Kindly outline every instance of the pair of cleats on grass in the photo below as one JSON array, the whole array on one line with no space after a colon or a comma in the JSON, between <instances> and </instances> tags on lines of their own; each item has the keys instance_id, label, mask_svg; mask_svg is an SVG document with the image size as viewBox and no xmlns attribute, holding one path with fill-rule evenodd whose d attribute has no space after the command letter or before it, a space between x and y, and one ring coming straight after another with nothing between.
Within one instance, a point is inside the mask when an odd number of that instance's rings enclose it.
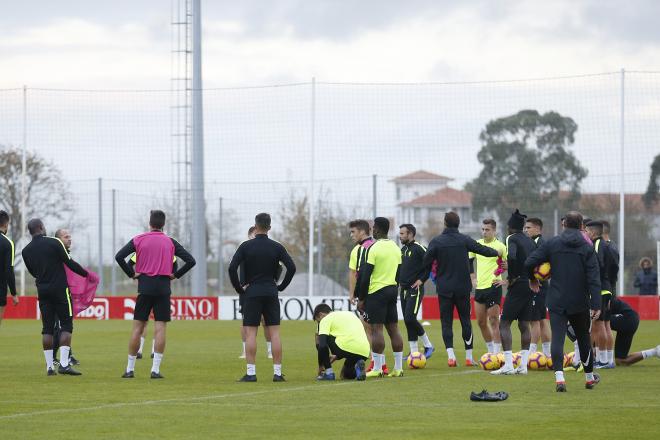
<instances>
[{"instance_id":1,"label":"pair of cleats on grass","mask_svg":"<svg viewBox=\"0 0 660 440\"><path fill-rule=\"evenodd\" d=\"M593 389L600 381L601 380L599 375L595 373L594 374L594 379L589 381L586 381L585 386L586 389ZM565 392L567 391L566 387L566 383L563 381L561 382L556 382L556 392Z\"/></svg>"},{"instance_id":2,"label":"pair of cleats on grass","mask_svg":"<svg viewBox=\"0 0 660 440\"><path fill-rule=\"evenodd\" d=\"M240 382L257 382L257 377L255 373L255 375L251 375L245 374L242 378L237 381ZM284 375L278 375L274 374L273 377L273 382L286 382Z\"/></svg>"},{"instance_id":3,"label":"pair of cleats on grass","mask_svg":"<svg viewBox=\"0 0 660 440\"><path fill-rule=\"evenodd\" d=\"M363 360L359 360L355 366L355 373L356 375L355 380L360 381L366 380L366 377L382 377L383 375L382 371L380 372L380 376L369 376L374 371L372 370L368 372L365 367L365 363ZM331 373L323 372L317 378L318 381L334 381L336 378L334 372ZM403 375L401 370L401 376Z\"/></svg>"},{"instance_id":4,"label":"pair of cleats on grass","mask_svg":"<svg viewBox=\"0 0 660 440\"><path fill-rule=\"evenodd\" d=\"M121 377L126 379L130 378L134 378L134 371L126 371ZM152 371L150 377L152 379L163 379L164 377L158 372L156 372Z\"/></svg>"},{"instance_id":5,"label":"pair of cleats on grass","mask_svg":"<svg viewBox=\"0 0 660 440\"><path fill-rule=\"evenodd\" d=\"M62 375L68 375L77 376L82 375L82 373L73 368L71 364L66 367L64 367L60 364L57 369L57 373L54 368L49 368L47 371L47 376L55 376L59 374Z\"/></svg>"}]
</instances>

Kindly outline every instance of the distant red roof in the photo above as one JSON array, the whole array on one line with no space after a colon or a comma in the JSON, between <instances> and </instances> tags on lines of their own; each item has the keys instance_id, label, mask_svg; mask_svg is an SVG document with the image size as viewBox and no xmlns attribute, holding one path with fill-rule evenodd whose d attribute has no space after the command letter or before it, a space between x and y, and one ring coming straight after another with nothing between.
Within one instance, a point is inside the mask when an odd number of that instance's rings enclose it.
<instances>
[{"instance_id":1,"label":"distant red roof","mask_svg":"<svg viewBox=\"0 0 660 440\"><path fill-rule=\"evenodd\" d=\"M446 187L432 193L420 196L410 201L402 202L399 206L427 206L442 207L465 206L471 206L472 198L472 194L469 192Z\"/></svg>"},{"instance_id":2,"label":"distant red roof","mask_svg":"<svg viewBox=\"0 0 660 440\"><path fill-rule=\"evenodd\" d=\"M450 181L454 179L448 177L436 174L423 170L419 170L414 172L401 176L392 179L392 182L418 181L435 181L433 180Z\"/></svg>"},{"instance_id":3,"label":"distant red roof","mask_svg":"<svg viewBox=\"0 0 660 440\"><path fill-rule=\"evenodd\" d=\"M581 209L585 210L587 214L589 209L594 209L605 212L618 212L619 208L619 193L582 193L579 204ZM642 213L647 211L642 198L642 194L636 193L624 194L624 200L626 211L630 213ZM657 203L651 207L650 212L655 213L660 213L660 203ZM566 194L561 193L560 197Z\"/></svg>"}]
</instances>

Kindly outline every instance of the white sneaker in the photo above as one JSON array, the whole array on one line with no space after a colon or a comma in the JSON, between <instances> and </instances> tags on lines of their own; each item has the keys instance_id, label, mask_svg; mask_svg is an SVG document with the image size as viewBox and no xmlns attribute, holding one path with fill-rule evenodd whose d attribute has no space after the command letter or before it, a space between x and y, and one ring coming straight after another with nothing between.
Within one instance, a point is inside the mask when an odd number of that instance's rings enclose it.
<instances>
[{"instance_id":1,"label":"white sneaker","mask_svg":"<svg viewBox=\"0 0 660 440\"><path fill-rule=\"evenodd\" d=\"M239 357L239 359L244 359L246 358L246 354L244 353L242 353Z\"/></svg>"},{"instance_id":2,"label":"white sneaker","mask_svg":"<svg viewBox=\"0 0 660 440\"><path fill-rule=\"evenodd\" d=\"M660 358L660 345L658 345L655 350L656 352L656 356Z\"/></svg>"},{"instance_id":3,"label":"white sneaker","mask_svg":"<svg viewBox=\"0 0 660 440\"><path fill-rule=\"evenodd\" d=\"M495 375L512 375L516 374L516 370L513 368L505 366L504 366L499 369L494 371L491 371L490 374Z\"/></svg>"},{"instance_id":4,"label":"white sneaker","mask_svg":"<svg viewBox=\"0 0 660 440\"><path fill-rule=\"evenodd\" d=\"M267 357L269 358L267 359L272 359L273 357L272 352L268 352Z\"/></svg>"},{"instance_id":5,"label":"white sneaker","mask_svg":"<svg viewBox=\"0 0 660 440\"><path fill-rule=\"evenodd\" d=\"M521 365L515 369L515 374L518 375L526 375L528 374L528 370L525 366Z\"/></svg>"}]
</instances>

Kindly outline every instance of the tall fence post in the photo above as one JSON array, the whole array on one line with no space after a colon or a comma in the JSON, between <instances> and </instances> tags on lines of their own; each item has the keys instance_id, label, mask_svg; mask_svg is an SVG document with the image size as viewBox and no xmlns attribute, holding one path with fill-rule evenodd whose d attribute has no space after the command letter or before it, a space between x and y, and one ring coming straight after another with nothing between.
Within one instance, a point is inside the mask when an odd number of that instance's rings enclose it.
<instances>
[{"instance_id":1,"label":"tall fence post","mask_svg":"<svg viewBox=\"0 0 660 440\"><path fill-rule=\"evenodd\" d=\"M98 178L98 267L99 281L98 292L103 295L104 287L103 262L103 211L102 207L103 203L102 196L102 178Z\"/></svg>"},{"instance_id":2,"label":"tall fence post","mask_svg":"<svg viewBox=\"0 0 660 440\"><path fill-rule=\"evenodd\" d=\"M625 169L624 165L625 157L625 112L625 69L621 68L620 95L620 189L619 206L620 210L619 221L619 237L620 259L621 263L619 267L619 291L623 296L625 293L625 209Z\"/></svg>"},{"instance_id":3,"label":"tall fence post","mask_svg":"<svg viewBox=\"0 0 660 440\"><path fill-rule=\"evenodd\" d=\"M372 176L372 200L373 218L375 218L378 216L377 211L377 175L375 174L373 175Z\"/></svg>"},{"instance_id":4,"label":"tall fence post","mask_svg":"<svg viewBox=\"0 0 660 440\"><path fill-rule=\"evenodd\" d=\"M113 254L117 248L116 237L116 190L112 188L112 196L111 194L112 202L112 229L111 240L112 248L111 250ZM117 293L116 288L116 265L111 258L111 293L114 297Z\"/></svg>"},{"instance_id":5,"label":"tall fence post","mask_svg":"<svg viewBox=\"0 0 660 440\"><path fill-rule=\"evenodd\" d=\"M23 246L27 243L27 221L26 216L27 212L27 163L26 159L27 149L27 86L23 85L23 144L21 152L21 192L20 211L21 220L20 229L21 227L20 235ZM26 275L26 269L24 261L21 265L20 276L20 294L21 296L25 295Z\"/></svg>"},{"instance_id":6,"label":"tall fence post","mask_svg":"<svg viewBox=\"0 0 660 440\"><path fill-rule=\"evenodd\" d=\"M314 218L315 214L314 193L315 165L315 121L316 99L316 83L315 78L312 78L311 87L311 110L310 108L311 117L310 156L311 154L310 167L310 178L308 190L308 207L309 211L308 226L309 230L308 235L308 296L312 297L314 288Z\"/></svg>"},{"instance_id":7,"label":"tall fence post","mask_svg":"<svg viewBox=\"0 0 660 440\"><path fill-rule=\"evenodd\" d=\"M218 225L219 223L218 240L218 295L222 295L223 291L224 283L224 275L223 252L223 244L224 240L223 225L223 199L221 196L219 199L219 218Z\"/></svg>"}]
</instances>

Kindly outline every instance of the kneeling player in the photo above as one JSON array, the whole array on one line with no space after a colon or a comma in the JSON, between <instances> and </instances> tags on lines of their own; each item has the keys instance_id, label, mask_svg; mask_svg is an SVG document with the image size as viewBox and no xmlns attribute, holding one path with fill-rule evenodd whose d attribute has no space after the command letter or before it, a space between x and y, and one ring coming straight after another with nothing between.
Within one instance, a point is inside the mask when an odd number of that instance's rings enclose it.
<instances>
[{"instance_id":1,"label":"kneeling player","mask_svg":"<svg viewBox=\"0 0 660 440\"><path fill-rule=\"evenodd\" d=\"M610 302L611 319L610 323L612 330L616 331L615 348L614 353L616 365L628 366L653 356L660 357L660 345L652 349L642 351L629 354L630 349L634 335L639 325L639 315L626 303L615 297Z\"/></svg>"},{"instance_id":2,"label":"kneeling player","mask_svg":"<svg viewBox=\"0 0 660 440\"><path fill-rule=\"evenodd\" d=\"M330 352L335 356L336 360L345 359L340 378L349 379L365 380L365 360L369 357L370 345L360 319L353 312L343 311L333 311L328 304L320 304L315 307L313 318L319 324L318 337L318 352L319 366L326 370L318 376L317 380L335 380L335 375L331 365Z\"/></svg>"}]
</instances>

